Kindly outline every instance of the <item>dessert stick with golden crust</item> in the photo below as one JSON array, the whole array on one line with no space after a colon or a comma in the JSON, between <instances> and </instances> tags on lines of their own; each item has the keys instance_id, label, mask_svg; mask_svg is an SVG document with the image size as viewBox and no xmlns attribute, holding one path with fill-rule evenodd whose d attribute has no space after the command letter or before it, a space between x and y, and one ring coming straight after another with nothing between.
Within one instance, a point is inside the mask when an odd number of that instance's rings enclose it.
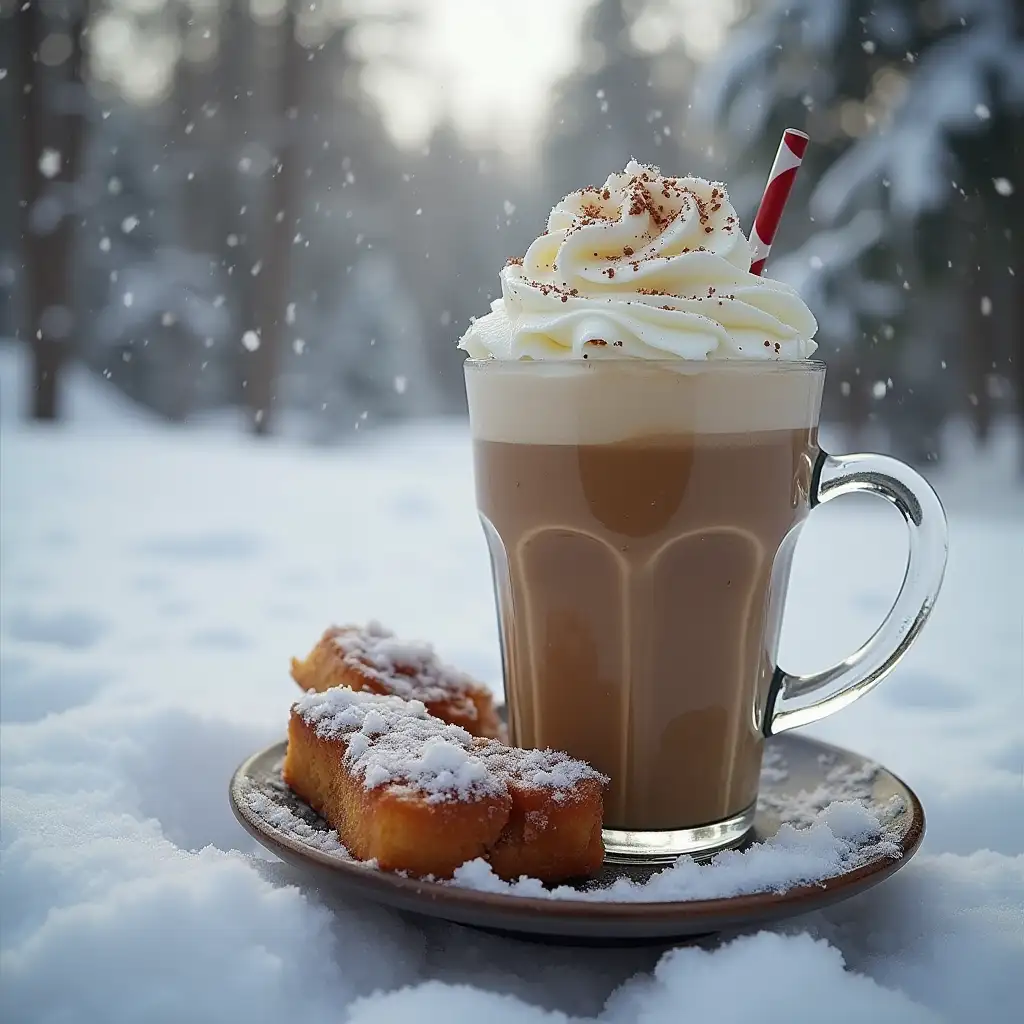
<instances>
[{"instance_id":1,"label":"dessert stick with golden crust","mask_svg":"<svg viewBox=\"0 0 1024 1024\"><path fill-rule=\"evenodd\" d=\"M608 780L586 764L554 751L525 751L477 736L428 714L423 703L339 687L305 694L292 708L283 779L336 829L344 845L358 859L375 861L380 869L402 871L421 877L449 878L462 863L482 856L506 880L526 875L552 883L594 874L604 861L601 831L603 789Z\"/></svg>"},{"instance_id":2,"label":"dessert stick with golden crust","mask_svg":"<svg viewBox=\"0 0 1024 1024\"><path fill-rule=\"evenodd\" d=\"M302 689L321 692L336 686L422 701L430 714L463 728L473 735L499 738L505 735L489 690L469 676L442 662L430 644L400 640L378 623L372 621L365 626L335 626L328 629L305 659L291 659L291 675Z\"/></svg>"}]
</instances>

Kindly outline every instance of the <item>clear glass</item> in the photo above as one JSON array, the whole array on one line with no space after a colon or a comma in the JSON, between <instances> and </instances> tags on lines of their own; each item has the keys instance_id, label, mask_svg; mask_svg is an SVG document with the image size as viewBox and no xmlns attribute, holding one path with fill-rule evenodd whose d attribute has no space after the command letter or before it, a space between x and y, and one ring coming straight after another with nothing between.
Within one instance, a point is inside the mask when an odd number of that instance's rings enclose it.
<instances>
[{"instance_id":1,"label":"clear glass","mask_svg":"<svg viewBox=\"0 0 1024 1024\"><path fill-rule=\"evenodd\" d=\"M879 456L830 457L819 449L816 437L825 366L817 361L697 363L607 359L556 363L468 361L466 367L478 504L492 560L511 737L517 745L561 748L595 765L612 779L605 801L605 845L610 860L659 861L687 853L703 855L741 842L753 823L764 736L820 718L860 696L884 677L918 634L936 597L945 565L946 521L935 493L909 467ZM854 490L881 495L901 509L912 535L907 575L891 614L863 648L834 669L805 678L787 674L777 666L778 643L792 556L801 523L815 504ZM793 706L807 694L827 687L831 694L809 706Z\"/></svg>"}]
</instances>

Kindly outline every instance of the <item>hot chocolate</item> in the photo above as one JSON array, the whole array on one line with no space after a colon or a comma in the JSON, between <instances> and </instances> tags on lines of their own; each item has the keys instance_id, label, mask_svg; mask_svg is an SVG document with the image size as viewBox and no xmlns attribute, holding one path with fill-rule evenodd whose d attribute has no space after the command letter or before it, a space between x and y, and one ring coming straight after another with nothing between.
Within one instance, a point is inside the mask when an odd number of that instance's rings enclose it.
<instances>
[{"instance_id":1,"label":"hot chocolate","mask_svg":"<svg viewBox=\"0 0 1024 1024\"><path fill-rule=\"evenodd\" d=\"M634 162L602 186L570 194L554 207L545 233L501 271L502 295L462 338L475 454L478 502L494 565L512 738L518 745L563 748L612 778L605 806L606 845L634 845L634 834L672 833L658 848L667 853L735 841L749 826L756 796L763 736L760 727L777 644L789 559L787 542L807 511L823 370L811 361L815 320L792 287L749 273L751 252L723 186L693 178L670 178ZM674 834L707 826L719 831L695 839Z\"/></svg>"},{"instance_id":2,"label":"hot chocolate","mask_svg":"<svg viewBox=\"0 0 1024 1024\"><path fill-rule=\"evenodd\" d=\"M512 741L523 746L564 749L594 765L613 780L605 800L605 827L622 830L675 830L717 822L746 810L756 799L762 744L759 722L776 654L790 556L775 557L806 513L811 468L816 454L815 410L820 386L817 373L763 375L753 367L713 367L685 374L664 364L596 364L544 374L525 366L514 383L515 367L484 364L467 375L474 420L478 504L491 550L502 628ZM530 406L529 394L549 414L514 433L514 410ZM644 395L641 434L632 433L627 397ZM731 411L713 398L726 387L734 392ZM612 390L627 403L614 409ZM511 401L507 420L498 410Z\"/></svg>"}]
</instances>

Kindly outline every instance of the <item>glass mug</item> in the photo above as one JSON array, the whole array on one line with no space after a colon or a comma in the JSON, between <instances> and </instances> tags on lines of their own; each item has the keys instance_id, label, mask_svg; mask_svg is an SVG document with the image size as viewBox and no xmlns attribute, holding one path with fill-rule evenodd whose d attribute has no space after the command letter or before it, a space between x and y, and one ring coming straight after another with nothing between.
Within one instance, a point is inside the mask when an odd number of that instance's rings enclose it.
<instances>
[{"instance_id":1,"label":"glass mug","mask_svg":"<svg viewBox=\"0 0 1024 1024\"><path fill-rule=\"evenodd\" d=\"M829 456L816 443L825 365L812 360L703 362L595 359L564 361L467 360L465 367L478 505L492 564L511 739L516 745L562 749L608 774L603 835L609 860L656 861L735 846L753 826L764 737L818 720L867 693L890 671L920 633L941 585L948 550L944 511L933 489L907 465L880 455ZM904 581L889 615L865 645L834 668L807 676L789 674L776 664L783 610L796 538L810 508L854 491L877 495L898 507L909 529L909 557ZM829 694L809 703L800 699L826 688Z\"/></svg>"}]
</instances>

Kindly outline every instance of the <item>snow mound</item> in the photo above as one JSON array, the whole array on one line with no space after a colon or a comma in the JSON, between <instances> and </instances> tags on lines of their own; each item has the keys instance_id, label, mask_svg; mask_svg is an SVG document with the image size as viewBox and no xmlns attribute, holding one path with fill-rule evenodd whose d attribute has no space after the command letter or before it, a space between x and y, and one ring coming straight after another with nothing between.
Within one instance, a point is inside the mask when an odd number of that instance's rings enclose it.
<instances>
[{"instance_id":1,"label":"snow mound","mask_svg":"<svg viewBox=\"0 0 1024 1024\"><path fill-rule=\"evenodd\" d=\"M462 426L413 427L342 452L252 444L206 432L123 429L98 440L93 431L17 429L4 420L0 498L0 862L0 1018L24 1024L134 1024L424 1021L666 1022L692 1018L721 1021L1006 1022L1016 1019L1024 945L1024 766L1021 626L1024 534L1019 507L994 517L984 506L951 514L952 550L946 588L920 643L876 692L815 730L888 766L914 785L929 814L925 847L907 868L873 891L775 930L669 951L547 948L399 915L362 901L339 900L257 849L231 817L226 792L231 772L249 753L281 737L296 690L287 675L289 655L306 651L329 622L380 618L403 636L427 636L461 669L496 684L500 671L486 546L475 515L469 442ZM798 547L781 653L791 672L818 669L853 650L887 611L904 566L904 539L896 514L838 500L811 515ZM851 838L863 822L843 808L830 813L829 828ZM6 387L11 360L6 350L0 370Z\"/></svg>"}]
</instances>

